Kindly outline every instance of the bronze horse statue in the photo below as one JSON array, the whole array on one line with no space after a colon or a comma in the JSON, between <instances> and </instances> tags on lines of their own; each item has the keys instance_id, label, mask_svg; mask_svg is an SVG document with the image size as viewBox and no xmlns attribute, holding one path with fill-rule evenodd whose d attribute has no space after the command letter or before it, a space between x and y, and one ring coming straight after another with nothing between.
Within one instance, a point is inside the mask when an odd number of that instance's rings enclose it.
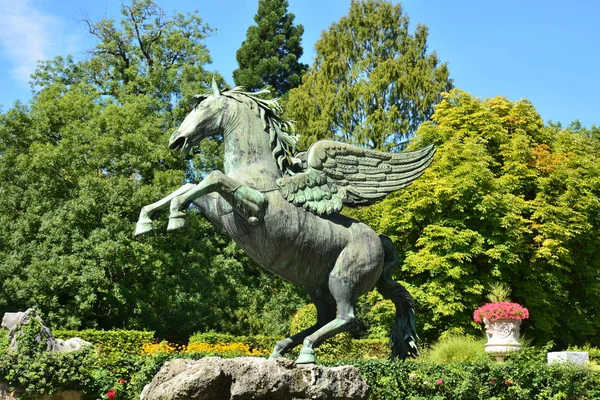
<instances>
[{"instance_id":1,"label":"bronze horse statue","mask_svg":"<svg viewBox=\"0 0 600 400\"><path fill-rule=\"evenodd\" d=\"M160 201L143 207L136 228L136 235L151 231L152 217L157 211L170 207L168 231L185 226L185 210L193 203L210 220L227 234L259 265L289 281L305 287L317 310L317 321L314 326L276 343L271 358L279 357L299 344L304 343L296 363L315 363L314 349L326 339L344 331L349 331L360 326L355 314L355 301L376 286L383 297L394 301L396 308L396 319L392 333L392 359L418 355L413 301L407 291L391 277L398 263L397 250L390 239L376 233L366 225L339 213L344 205L353 206L370 204L407 185L420 176L431 162L435 149L431 146L413 152L384 153L332 141L320 141L312 145L307 152L295 154L296 139L291 123L280 120L281 109L276 100L265 100L238 88L220 92L213 81L212 93L197 96L197 104L170 138L170 148L179 149L185 154L207 136L222 135L224 142L224 171L213 171L199 184L186 184Z\"/></svg>"}]
</instances>

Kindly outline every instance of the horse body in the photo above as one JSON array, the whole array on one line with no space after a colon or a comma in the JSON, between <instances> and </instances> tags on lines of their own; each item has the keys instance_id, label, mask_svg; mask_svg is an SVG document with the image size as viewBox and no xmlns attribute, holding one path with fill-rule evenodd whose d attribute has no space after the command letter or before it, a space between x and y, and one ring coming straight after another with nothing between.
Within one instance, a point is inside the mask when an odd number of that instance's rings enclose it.
<instances>
[{"instance_id":1,"label":"horse body","mask_svg":"<svg viewBox=\"0 0 600 400\"><path fill-rule=\"evenodd\" d=\"M247 108L243 103L229 102L223 106L229 108L222 118L224 145L224 174L238 182L256 190L264 195L267 204L263 223L252 225L231 207L228 201L221 196L214 199L216 203L213 207L220 211L218 216L210 216L211 210L200 207L205 215L224 230L257 264L292 283L313 287L327 287L330 275L341 255L343 256L335 275L365 287L363 294L372 289L381 272L383 261L383 251L379 237L370 227L337 213L323 218L291 204L282 195L275 181L283 175L271 153L270 138L264 134L264 122L256 112ZM349 268L344 268L344 258L351 254L358 263L361 258L368 269L360 268L364 273L359 276L354 272L347 277ZM370 280L361 275L378 277ZM361 247L353 252L353 247Z\"/></svg>"},{"instance_id":2,"label":"horse body","mask_svg":"<svg viewBox=\"0 0 600 400\"><path fill-rule=\"evenodd\" d=\"M345 200L353 204L366 204L373 199L381 198L396 188L405 186L422 173L432 155L425 152L406 157L362 150L351 146L328 142L307 155L311 168L301 167L307 172L294 175L301 161L292 154L296 139L285 131L290 126L278 118L273 110L280 110L276 101L258 99L251 94L233 90L221 94L213 83L213 94L201 96L197 105L171 137L170 148L179 148L185 153L207 136L222 134L224 142L224 172L213 171L199 184L186 184L168 196L142 209L135 234L144 233L152 229L151 215L170 206L169 231L185 225L185 209L193 203L215 224L229 236L259 265L291 282L305 286L317 309L317 324L277 343L271 356L277 358L299 344L304 343L297 364L315 362L314 347L340 332L350 330L360 325L354 314L354 304L358 298L376 286L381 293L396 303L397 317L392 336L393 345L392 358L418 354L414 342L416 338L412 300L404 288L392 279L391 275L397 264L397 251L390 239L376 234L369 226L335 212ZM340 177L347 171L355 171L348 179L358 182L353 186ZM371 184L365 177L372 174L379 183ZM332 174L327 179L319 170ZM387 164L378 167L380 160L386 160ZM332 169L338 162L342 164L338 170ZM386 172L392 177L386 181Z\"/></svg>"},{"instance_id":3,"label":"horse body","mask_svg":"<svg viewBox=\"0 0 600 400\"><path fill-rule=\"evenodd\" d=\"M220 197L211 198L210 203L198 203L199 208L214 224L218 226L240 246L257 264L290 282L304 286L317 287L326 287L331 273L364 287L359 294L364 294L373 287L380 274L383 263L383 250L379 236L369 226L337 213L324 219L293 205L283 198L278 190L264 193L268 204L263 223L252 226L246 219L234 211L227 201ZM351 268L343 267L350 264L346 257L351 257L355 263L362 259L370 268L361 268L358 274ZM337 262L339 266L338 271L332 272ZM376 277L374 281L367 276Z\"/></svg>"}]
</instances>

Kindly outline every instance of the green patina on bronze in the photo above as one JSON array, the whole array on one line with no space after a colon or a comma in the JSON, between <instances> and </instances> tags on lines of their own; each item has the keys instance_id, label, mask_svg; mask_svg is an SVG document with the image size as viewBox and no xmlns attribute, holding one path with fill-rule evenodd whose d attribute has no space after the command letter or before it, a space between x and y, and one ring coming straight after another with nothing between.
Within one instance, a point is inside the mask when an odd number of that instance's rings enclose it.
<instances>
[{"instance_id":1,"label":"green patina on bronze","mask_svg":"<svg viewBox=\"0 0 600 400\"><path fill-rule=\"evenodd\" d=\"M213 92L197 96L198 103L171 137L170 146L186 153L204 138L218 134L223 136L225 149L224 171L213 171L199 184L186 184L168 196L142 209L135 234L141 234L152 230L152 217L157 211L170 208L168 231L185 226L185 211L192 203L225 232L255 261L264 268L294 283L305 286L317 309L318 319L316 325L277 343L271 357L278 357L300 344L304 344L296 363L311 363L315 361L314 348L326 339L344 331L355 329L360 325L355 316L354 306L357 298L375 287L396 305L397 315L392 332L392 359L418 355L413 300L403 287L392 279L392 274L398 263L396 247L389 238L377 234L368 226L338 213L344 205L353 206L370 204L407 185L420 176L432 160L434 148L430 146L414 152L383 153L332 141L317 141L307 152L295 153L296 138L291 124L278 118L281 110L276 100L264 100L237 88L220 93L213 81Z\"/></svg>"}]
</instances>

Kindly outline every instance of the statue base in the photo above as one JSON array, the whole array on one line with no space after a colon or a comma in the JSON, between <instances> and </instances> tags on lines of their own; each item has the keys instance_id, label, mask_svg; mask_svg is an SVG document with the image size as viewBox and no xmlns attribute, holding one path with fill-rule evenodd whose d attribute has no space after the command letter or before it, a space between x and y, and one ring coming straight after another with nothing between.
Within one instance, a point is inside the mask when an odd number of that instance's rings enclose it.
<instances>
[{"instance_id":1,"label":"statue base","mask_svg":"<svg viewBox=\"0 0 600 400\"><path fill-rule=\"evenodd\" d=\"M232 399L266 399L275 400L329 398L344 400L359 400L368 398L368 386L354 366L326 367L313 364L295 365L293 361L285 358L271 360L253 357L242 357L230 359L223 359L219 357L208 357L198 360L177 359L166 362L151 382L143 390L140 400L195 399L215 400Z\"/></svg>"}]
</instances>

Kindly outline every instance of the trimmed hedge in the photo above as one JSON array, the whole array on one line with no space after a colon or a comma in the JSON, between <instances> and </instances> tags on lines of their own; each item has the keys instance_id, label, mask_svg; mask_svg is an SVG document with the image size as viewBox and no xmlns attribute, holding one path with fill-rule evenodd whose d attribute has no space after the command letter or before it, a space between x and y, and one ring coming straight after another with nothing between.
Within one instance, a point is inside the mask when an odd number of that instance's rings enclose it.
<instances>
[{"instance_id":1,"label":"trimmed hedge","mask_svg":"<svg viewBox=\"0 0 600 400\"><path fill-rule=\"evenodd\" d=\"M273 350L275 343L283 338L279 338L261 335L249 336L237 336L229 334L224 334L212 332L207 332L203 333L199 332L191 336L189 340L189 344L198 343L207 343L212 345L219 344L242 343L247 344L251 350L256 350L269 352Z\"/></svg>"},{"instance_id":2,"label":"trimmed hedge","mask_svg":"<svg viewBox=\"0 0 600 400\"><path fill-rule=\"evenodd\" d=\"M105 331L88 329L79 331L73 330L69 330L57 329L52 332L54 337L66 340L74 337L78 337L89 342L93 343L96 349L104 353L109 353L118 352L124 354L139 355L144 344L155 340L155 335L153 331L116 330Z\"/></svg>"},{"instance_id":3,"label":"trimmed hedge","mask_svg":"<svg viewBox=\"0 0 600 400\"><path fill-rule=\"evenodd\" d=\"M436 399L477 400L481 399L508 400L542 399L567 400L600 399L600 372L578 368L563 364L546 365L546 354L552 346L548 345L540 349L529 348L520 353L510 354L505 363L497 363L488 358L482 358L474 362L444 363L421 361L392 362L379 360L337 361L325 361L320 363L327 365L355 364L371 389L371 399ZM130 354L117 347L111 352L99 352L88 348L78 352L56 353L40 352L32 340L26 340L23 353L8 352L0 348L0 378L12 386L21 388L27 396L38 396L66 390L79 390L89 399L105 398L109 390L114 391L119 399L137 399L143 387L148 383L167 360L175 358L202 358L204 354L189 354L174 352L160 353L145 356ZM193 335L189 343L239 343L243 337L211 333ZM382 341L350 340L350 344L362 354L382 345ZM271 347L276 338L256 337L250 343L257 348ZM103 344L131 343L132 334L125 334L128 339L113 339ZM26 339L33 339L37 333L35 325L26 329ZM77 333L69 332L67 336L84 336ZM106 337L106 332L99 332L97 337ZM387 348L380 348L381 352L387 354ZM124 331L114 331L111 336ZM352 351L344 354L350 356Z\"/></svg>"},{"instance_id":4,"label":"trimmed hedge","mask_svg":"<svg viewBox=\"0 0 600 400\"><path fill-rule=\"evenodd\" d=\"M600 399L600 373L561 364L547 365L536 359L509 360L503 364L484 360L472 363L439 363L415 361L395 362L374 360L354 362L371 389L371 399L435 399L478 400L482 399L505 400L554 399L569 400ZM116 390L118 399L137 399L143 387L147 384L166 361L175 358L202 358L199 354L185 355L174 353L161 353L148 357L134 357L129 364L123 359L123 363L129 365L128 374L114 373L115 364L107 364L94 353L89 351L81 353L59 353L41 355L36 358L24 359L13 355L0 361L0 375L11 371L9 382L17 382L26 389L27 394L35 395L69 389L84 391L85 398L94 399L103 397L111 388ZM327 365L345 364L331 362ZM126 383L118 383L122 377Z\"/></svg>"},{"instance_id":5,"label":"trimmed hedge","mask_svg":"<svg viewBox=\"0 0 600 400\"><path fill-rule=\"evenodd\" d=\"M490 361L445 364L409 361L404 363L400 362L361 361L355 364L371 389L371 399L445 399L476 400L485 399L504 400L557 399L600 399L600 374L568 365L532 365L528 363L498 363Z\"/></svg>"},{"instance_id":6,"label":"trimmed hedge","mask_svg":"<svg viewBox=\"0 0 600 400\"><path fill-rule=\"evenodd\" d=\"M384 360L388 358L390 354L390 349L388 345L388 340L378 339L352 339L351 333L343 333L330 340L326 340L323 344L316 349L316 355L318 360L326 361L343 360L358 360L379 359ZM244 343L250 346L250 349L269 352L273 350L275 343L283 338L279 338L264 336L239 336L210 332L204 333L195 333L189 340L189 344L196 343L202 343L215 344ZM300 347L299 345L290 353L292 357L298 356Z\"/></svg>"}]
</instances>

